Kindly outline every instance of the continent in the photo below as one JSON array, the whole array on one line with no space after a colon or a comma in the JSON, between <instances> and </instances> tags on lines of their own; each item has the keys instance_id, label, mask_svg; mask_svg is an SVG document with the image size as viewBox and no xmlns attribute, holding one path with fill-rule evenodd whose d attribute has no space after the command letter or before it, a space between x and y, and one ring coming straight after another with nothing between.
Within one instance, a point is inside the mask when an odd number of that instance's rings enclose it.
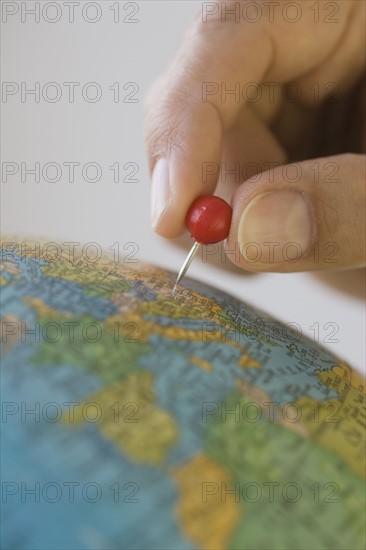
<instances>
[{"instance_id":1,"label":"continent","mask_svg":"<svg viewBox=\"0 0 366 550\"><path fill-rule=\"evenodd\" d=\"M49 306L41 299L34 296L26 296L22 299L26 305L34 310L37 316L37 319L44 319L47 323L57 319L70 317L72 314L69 312L65 311L61 313L57 310Z\"/></svg>"},{"instance_id":2,"label":"continent","mask_svg":"<svg viewBox=\"0 0 366 550\"><path fill-rule=\"evenodd\" d=\"M232 500L224 501L220 492L213 493L216 487L222 484L232 485L232 477L226 468L205 454L199 454L184 464L171 470L171 475L176 482L180 492L177 507L177 513L181 527L185 535L195 543L197 547L207 550L229 548L229 543L234 529L237 525L242 515L242 505ZM206 498L206 491L210 492L210 499Z\"/></svg>"},{"instance_id":3,"label":"continent","mask_svg":"<svg viewBox=\"0 0 366 550\"><path fill-rule=\"evenodd\" d=\"M234 495L226 491L226 500L239 498L244 507L243 521L238 523L227 548L234 549L268 547L268 535L264 526L271 525L271 548L287 550L297 549L362 548L365 524L357 511L364 506L364 488L358 476L349 469L342 457L326 449L274 418L270 419L263 416L256 421L243 414L231 414L233 410L245 411L254 402L236 389L225 401L225 408L230 413L223 416L215 415L209 416L204 449L206 454L231 473L231 483L238 488ZM296 530L289 532L288 525L296 525Z\"/></svg>"},{"instance_id":4,"label":"continent","mask_svg":"<svg viewBox=\"0 0 366 550\"><path fill-rule=\"evenodd\" d=\"M366 435L366 397L362 387L353 385L342 375L344 371L339 367L331 371L317 371L317 375L326 386L334 390L339 394L339 398L320 403L308 396L301 398L296 401L302 413L302 418L310 437L320 445L341 457L360 478L365 479L366 475L365 453ZM354 382L360 382L357 377Z\"/></svg>"},{"instance_id":5,"label":"continent","mask_svg":"<svg viewBox=\"0 0 366 550\"><path fill-rule=\"evenodd\" d=\"M248 323L248 318L243 322L237 323L238 319L243 320L237 313L234 319L230 316L232 307L227 308L213 297L209 298L192 289L178 288L172 300L171 291L172 281L163 274L157 272L156 276L160 279L160 283L150 277L143 283L154 289L158 288L159 293L154 301L148 301L144 303L144 311L147 315L156 317L169 316L172 320L182 318L200 320L201 330L205 332L205 337L212 340L229 341L238 347L242 346L241 340L244 342L255 334L257 339L271 345L276 345L272 338L253 323Z\"/></svg>"},{"instance_id":6,"label":"continent","mask_svg":"<svg viewBox=\"0 0 366 550\"><path fill-rule=\"evenodd\" d=\"M178 437L178 432L174 421L170 414L155 403L155 397L153 389L153 376L149 373L143 372L137 375L131 375L98 392L90 397L87 401L74 408L74 413L71 424L77 425L85 421L85 413L89 406L97 411L98 418L94 425L101 432L103 436L117 445L123 453L136 463L156 465L163 464L169 451L176 444Z\"/></svg>"},{"instance_id":7,"label":"continent","mask_svg":"<svg viewBox=\"0 0 366 550\"><path fill-rule=\"evenodd\" d=\"M61 364L66 362L78 368L87 370L101 379L107 384L120 379L127 375L138 371L140 357L149 352L149 344L131 337L138 326L129 319L118 317L112 325L110 318L99 322L93 315L73 315L67 314L63 315L59 311L41 308L37 302L38 320L43 335L48 326L52 328L55 324L59 334L57 339L42 338L34 358L34 363L40 366L44 364Z\"/></svg>"},{"instance_id":8,"label":"continent","mask_svg":"<svg viewBox=\"0 0 366 550\"><path fill-rule=\"evenodd\" d=\"M264 417L268 420L273 422L274 421L284 425L288 429L296 431L302 436L307 437L308 433L304 424L297 421L297 410L295 406L291 404L282 405L278 403L275 404L271 399L270 395L263 389L254 385L247 381L240 379L236 381L236 386L241 393L248 399L250 404L254 410L248 420ZM248 415L248 412L244 413Z\"/></svg>"},{"instance_id":9,"label":"continent","mask_svg":"<svg viewBox=\"0 0 366 550\"><path fill-rule=\"evenodd\" d=\"M137 547L160 548L168 536L170 548L309 550L364 548L364 458L363 451L365 419L364 383L361 377L325 350L248 305L203 284L185 278L173 298L174 273L141 264L132 266L102 254L102 258L71 257L67 248L52 242L45 246L33 243L7 250L3 265L3 324L4 362L1 387L11 406L7 412L6 440L9 450L8 479L27 480L30 472L45 482L51 479L104 483L101 503L80 508L62 506L71 516L60 523L60 509L52 503L29 508L16 502L19 495L9 495L8 517L12 518L11 535L16 541L19 523L29 525L35 538L24 537L24 547L49 547L45 538L44 517L51 531L74 520L76 526L94 525L107 534L112 547L120 548L127 539ZM111 486L119 492L133 480L139 488L138 503L116 502ZM65 534L65 547L77 547L80 541L70 531ZM61 411L57 422L48 416L50 410Z\"/></svg>"},{"instance_id":10,"label":"continent","mask_svg":"<svg viewBox=\"0 0 366 550\"><path fill-rule=\"evenodd\" d=\"M119 274L114 266L104 266L104 269L92 263L78 259L71 261L64 258L60 261L56 262L50 262L41 268L45 276L61 278L82 284L85 292L88 294L105 298L109 298L113 294L117 292L124 292L128 290L129 284L127 280Z\"/></svg>"}]
</instances>

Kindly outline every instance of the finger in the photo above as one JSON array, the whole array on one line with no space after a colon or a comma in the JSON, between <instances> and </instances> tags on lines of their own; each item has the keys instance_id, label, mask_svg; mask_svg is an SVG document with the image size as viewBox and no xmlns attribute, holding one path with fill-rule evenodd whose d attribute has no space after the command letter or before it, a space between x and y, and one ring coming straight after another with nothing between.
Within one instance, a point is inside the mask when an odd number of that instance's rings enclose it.
<instances>
[{"instance_id":1,"label":"finger","mask_svg":"<svg viewBox=\"0 0 366 550\"><path fill-rule=\"evenodd\" d=\"M241 10L253 8L253 2L217 3L218 10L214 16L203 20L201 15L192 25L182 46L168 72L153 89L146 102L145 136L150 168L153 172L152 189L153 224L157 232L166 237L174 237L183 233L185 215L193 200L199 195L213 192L217 181L217 175L202 181L202 162L220 162L222 135L231 128L246 99L242 92L250 82L260 83L264 77L281 81L297 78L313 69L324 60L337 45L347 24L347 16L355 2L339 2L339 23L331 25L314 25L310 1L302 2L302 17L295 23L279 15L273 22L265 11L257 23L252 23L240 16L238 24L229 17L222 22L222 5L227 10L231 7L239 5ZM226 92L234 89L234 94Z\"/></svg>"},{"instance_id":2,"label":"finger","mask_svg":"<svg viewBox=\"0 0 366 550\"><path fill-rule=\"evenodd\" d=\"M338 156L310 160L293 165L285 165L277 168L272 172L264 172L255 181L249 180L239 187L233 197L233 216L230 234L226 244L226 253L230 260L243 268L251 271L278 272L288 272L358 267L365 266L365 159L363 155L346 154Z\"/></svg>"},{"instance_id":3,"label":"finger","mask_svg":"<svg viewBox=\"0 0 366 550\"><path fill-rule=\"evenodd\" d=\"M219 174L216 193L230 203L234 192L241 183L269 169L269 167L286 163L287 159L286 152L266 123L250 108L245 107L238 117L236 122L232 129L223 136L222 155L219 167L209 165L205 166L202 174L204 179L206 172L218 170Z\"/></svg>"}]
</instances>

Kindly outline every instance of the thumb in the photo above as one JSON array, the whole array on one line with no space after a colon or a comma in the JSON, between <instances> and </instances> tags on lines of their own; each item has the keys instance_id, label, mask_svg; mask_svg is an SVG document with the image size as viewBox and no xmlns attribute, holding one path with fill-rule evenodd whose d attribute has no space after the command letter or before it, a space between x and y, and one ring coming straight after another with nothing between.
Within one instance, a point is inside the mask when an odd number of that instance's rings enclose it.
<instances>
[{"instance_id":1,"label":"thumb","mask_svg":"<svg viewBox=\"0 0 366 550\"><path fill-rule=\"evenodd\" d=\"M230 234L226 242L225 251L229 259L244 269L251 271L276 272L291 272L360 267L365 266L365 159L363 155L345 154L337 156L308 160L300 163L281 166L272 171L264 172L240 185L233 196L233 215Z\"/></svg>"}]
</instances>

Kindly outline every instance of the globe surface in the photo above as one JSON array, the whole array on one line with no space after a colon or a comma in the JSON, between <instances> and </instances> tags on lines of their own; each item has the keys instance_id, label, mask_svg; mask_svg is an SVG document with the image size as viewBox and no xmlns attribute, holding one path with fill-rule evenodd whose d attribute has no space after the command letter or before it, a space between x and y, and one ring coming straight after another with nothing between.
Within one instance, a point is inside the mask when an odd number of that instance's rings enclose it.
<instances>
[{"instance_id":1,"label":"globe surface","mask_svg":"<svg viewBox=\"0 0 366 550\"><path fill-rule=\"evenodd\" d=\"M350 367L300 334L297 325L285 326L228 295L187 278L172 297L175 275L159 268L121 260L64 245L7 240L2 243L1 295L2 299L2 548L11 549L196 549L356 549L364 547L364 489L365 396L363 380Z\"/></svg>"}]
</instances>

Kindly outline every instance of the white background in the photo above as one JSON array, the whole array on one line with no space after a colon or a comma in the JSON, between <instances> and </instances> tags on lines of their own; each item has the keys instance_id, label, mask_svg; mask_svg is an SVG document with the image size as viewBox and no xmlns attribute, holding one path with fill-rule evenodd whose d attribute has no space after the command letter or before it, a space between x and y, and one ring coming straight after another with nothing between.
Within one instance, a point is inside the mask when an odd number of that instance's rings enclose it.
<instances>
[{"instance_id":1,"label":"white background","mask_svg":"<svg viewBox=\"0 0 366 550\"><path fill-rule=\"evenodd\" d=\"M74 22L70 23L70 11L64 2L57 2L59 10L51 6L42 14L46 2L40 2L40 23L35 22L35 16L24 14L24 8L33 9L36 2L0 2L19 12L2 19L2 81L17 83L20 91L2 99L2 163L15 162L20 171L6 181L2 177L2 232L84 243L93 241L108 248L118 241L121 251L126 243L137 243L125 251L137 250L136 259L161 265L178 272L186 254L185 248L154 234L150 227L150 185L143 143L143 98L150 85L172 58L181 40L184 29L193 14L200 9L200 2L172 1L119 2L119 22L114 22L117 2L98 1L101 18L93 24L84 19L95 19L98 13L93 5L83 12L87 3L81 0L74 8ZM229 269L229 261L220 264L204 263L197 257L190 269L190 276L217 286L286 322L296 322L305 333L314 338L314 323L318 323L320 342L359 370L364 370L364 341L365 321L362 294L362 272L314 275L310 274L267 274L253 275ZM46 163L57 162L62 168L62 179L53 183L40 178L39 183L29 174L21 182L21 162L30 168L38 161L42 169ZM102 176L98 182L87 182L80 169L88 162L98 163L102 170ZM90 82L97 82L103 92L100 100L94 103L84 100L81 90ZM29 89L39 82L41 91L39 104L31 95L21 98L21 82ZM43 99L42 92L52 98L56 88L43 88L51 82L57 82L63 92L60 100L54 103ZM138 166L137 182L122 182L129 172L123 166L132 162ZM134 87L122 88L128 82L135 82L139 87L134 103L123 102ZM75 181L71 183L65 162L77 162L81 165L75 168ZM69 102L69 91L63 82L78 82L73 103ZM113 172L108 167L119 162L121 173L120 182L113 182ZM118 81L120 88L120 100L116 103L110 86ZM61 19L53 24L47 21L59 15ZM87 177L93 178L95 174L91 169ZM91 98L95 90L87 87ZM331 336L334 326L339 330ZM326 342L330 337L337 342Z\"/></svg>"}]
</instances>

